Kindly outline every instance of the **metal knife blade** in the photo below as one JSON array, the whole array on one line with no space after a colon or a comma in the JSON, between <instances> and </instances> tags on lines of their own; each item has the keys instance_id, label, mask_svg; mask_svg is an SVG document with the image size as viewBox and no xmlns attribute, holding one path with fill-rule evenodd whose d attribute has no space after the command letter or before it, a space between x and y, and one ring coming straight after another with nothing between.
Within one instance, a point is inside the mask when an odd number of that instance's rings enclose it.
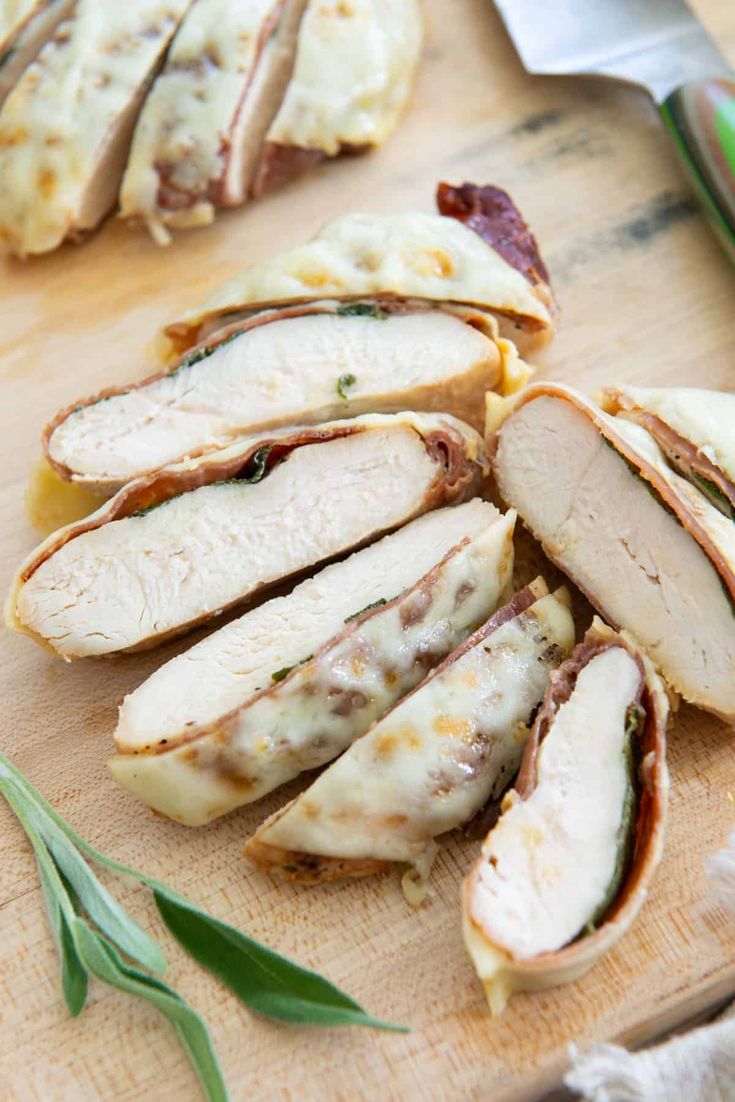
<instances>
[{"instance_id":1,"label":"metal knife blade","mask_svg":"<svg viewBox=\"0 0 735 1102\"><path fill-rule=\"evenodd\" d=\"M693 79L731 75L732 68L683 0L494 0L525 68L533 74L576 74L612 77L646 88L659 104L675 89Z\"/></svg>"}]
</instances>

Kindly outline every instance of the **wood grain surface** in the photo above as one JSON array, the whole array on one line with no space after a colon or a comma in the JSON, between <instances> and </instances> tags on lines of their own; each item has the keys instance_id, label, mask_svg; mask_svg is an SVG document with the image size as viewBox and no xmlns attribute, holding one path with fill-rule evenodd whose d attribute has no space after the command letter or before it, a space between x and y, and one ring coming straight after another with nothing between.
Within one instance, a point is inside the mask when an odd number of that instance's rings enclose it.
<instances>
[{"instance_id":1,"label":"wood grain surface","mask_svg":"<svg viewBox=\"0 0 735 1102\"><path fill-rule=\"evenodd\" d=\"M559 337L539 360L540 371L593 391L600 383L629 381L735 387L733 319L735 276L692 202L659 118L645 95L610 83L531 78L522 71L489 0L425 0L428 32L420 78L402 129L384 149L368 158L329 165L253 208L222 217L214 228L180 236L166 252L113 219L91 242L30 263L4 262L0 271L0 524L0 586L37 538L24 517L24 487L44 423L61 405L150 368L152 338L161 325L242 266L310 236L329 215L350 210L431 209L436 180L494 182L510 190L539 236L564 312ZM666 855L643 915L615 951L581 982L547 994L516 997L502 1018L491 1020L461 941L457 890L476 846L459 838L444 846L434 874L434 896L416 913L403 902L398 875L312 890L275 884L240 857L245 836L298 785L198 831L162 821L115 787L106 770L117 705L174 647L135 657L63 665L20 636L3 632L0 641L1 745L42 791L97 847L168 882L214 913L331 977L376 1014L412 1026L408 1036L279 1026L256 1019L180 953L164 933L144 889L115 883L123 902L167 945L170 982L207 1017L235 1100L534 1099L560 1079L568 1043L617 1038L639 1043L735 990L735 931L708 896L703 864L735 820L735 760L732 730L695 710L682 707L671 734L672 801ZM199 1090L170 1026L152 1010L95 983L81 1019L67 1018L31 854L5 806L0 809L0 1099L4 1102L197 1100ZM730 0L702 0L694 5L735 63L735 9Z\"/></svg>"}]
</instances>

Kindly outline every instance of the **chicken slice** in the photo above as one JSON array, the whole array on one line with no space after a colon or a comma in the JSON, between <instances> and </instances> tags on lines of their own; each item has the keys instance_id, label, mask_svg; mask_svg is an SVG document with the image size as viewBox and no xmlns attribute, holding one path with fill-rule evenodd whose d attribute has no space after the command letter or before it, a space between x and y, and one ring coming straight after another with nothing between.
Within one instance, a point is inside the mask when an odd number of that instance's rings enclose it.
<instances>
[{"instance_id":1,"label":"chicken slice","mask_svg":"<svg viewBox=\"0 0 735 1102\"><path fill-rule=\"evenodd\" d=\"M169 242L168 227L186 227L211 223L216 207L238 205L246 200L265 135L279 107L293 67L298 30L306 0L195 0L175 37L166 62L149 95L137 125L120 195L121 216L142 218L160 244Z\"/></svg>"},{"instance_id":2,"label":"chicken slice","mask_svg":"<svg viewBox=\"0 0 735 1102\"><path fill-rule=\"evenodd\" d=\"M579 977L625 933L643 904L652 874L661 857L668 795L665 744L668 703L659 677L629 636L616 634L597 620L571 658L552 675L543 708L535 721L515 790L504 798L501 817L489 833L463 891L463 919L466 944L495 1013L501 1011L512 991L547 987Z\"/></svg>"},{"instance_id":3,"label":"chicken slice","mask_svg":"<svg viewBox=\"0 0 735 1102\"><path fill-rule=\"evenodd\" d=\"M200 825L244 803L250 803L301 772L325 764L343 750L495 610L508 593L512 575L514 513L501 516L491 504L476 499L466 504L432 512L300 584L288 595L265 603L163 666L123 702L116 734L117 754L109 763L115 780L160 812L189 825Z\"/></svg>"},{"instance_id":4,"label":"chicken slice","mask_svg":"<svg viewBox=\"0 0 735 1102\"><path fill-rule=\"evenodd\" d=\"M348 0L310 0L300 29L294 72L282 103L269 131L261 162L254 181L253 192L257 197L285 182L324 159L345 152L363 152L382 143L396 127L409 95L421 48L422 22L418 0Z\"/></svg>"},{"instance_id":5,"label":"chicken slice","mask_svg":"<svg viewBox=\"0 0 735 1102\"><path fill-rule=\"evenodd\" d=\"M674 688L690 701L727 717L735 716L735 527L690 484L669 468L651 436L638 425L605 414L578 393L559 385L542 384L528 389L501 428L496 441L495 472L502 497L518 511L549 555L577 584L606 619L631 631Z\"/></svg>"},{"instance_id":6,"label":"chicken slice","mask_svg":"<svg viewBox=\"0 0 735 1102\"><path fill-rule=\"evenodd\" d=\"M531 718L546 689L549 674L572 649L574 630L569 607L539 580L524 589L449 656L417 688L380 719L301 795L266 822L247 844L245 854L261 868L309 883L370 873L390 862L401 862L425 871L426 856L434 851L434 839L470 820L490 798L498 797L512 779L521 760Z\"/></svg>"},{"instance_id":7,"label":"chicken slice","mask_svg":"<svg viewBox=\"0 0 735 1102\"><path fill-rule=\"evenodd\" d=\"M0 235L19 256L48 252L66 240L95 228L114 206L135 124L152 77L161 63L169 42L192 0L78 0L69 19L61 23L39 56L25 71L0 111Z\"/></svg>"},{"instance_id":8,"label":"chicken slice","mask_svg":"<svg viewBox=\"0 0 735 1102\"><path fill-rule=\"evenodd\" d=\"M182 358L173 368L141 382L115 389L61 413L45 432L46 455L61 477L104 491L113 491L126 482L172 462L226 446L238 437L289 424L308 424L370 412L394 412L404 409L443 410L481 428L485 390L505 386L504 353L490 317L469 309L440 310L421 304L388 307L367 303L344 307L326 303L259 315Z\"/></svg>"},{"instance_id":9,"label":"chicken slice","mask_svg":"<svg viewBox=\"0 0 735 1102\"><path fill-rule=\"evenodd\" d=\"M245 441L212 457L163 469L159 474L129 484L92 516L55 534L35 551L22 569L12 590L7 612L9 622L67 658L111 653L157 642L250 597L259 590L371 540L434 507L470 496L484 468L479 435L453 418L406 414L369 417Z\"/></svg>"}]
</instances>

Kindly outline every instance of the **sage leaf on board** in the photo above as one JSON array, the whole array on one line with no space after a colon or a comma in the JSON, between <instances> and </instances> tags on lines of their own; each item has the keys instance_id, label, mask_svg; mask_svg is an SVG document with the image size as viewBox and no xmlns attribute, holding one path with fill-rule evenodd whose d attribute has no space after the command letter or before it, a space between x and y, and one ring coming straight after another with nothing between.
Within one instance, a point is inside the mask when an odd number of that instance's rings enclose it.
<instances>
[{"instance_id":1,"label":"sage leaf on board","mask_svg":"<svg viewBox=\"0 0 735 1102\"><path fill-rule=\"evenodd\" d=\"M77 1015L85 1006L88 973L109 984L151 1002L172 1021L200 1078L208 1102L227 1102L226 1088L203 1020L175 991L124 960L123 953L152 972L165 970L165 955L96 878L82 856L113 871L131 877L151 889L164 922L183 948L201 965L214 974L253 1011L283 1021L314 1024L320 1026L357 1025L398 1032L407 1031L368 1015L357 1003L323 977L288 960L225 922L214 918L159 881L106 856L81 837L40 794L6 756L0 753L0 790L23 827L35 853L49 921L61 956L62 987L69 1012ZM82 911L92 919L94 928L85 921Z\"/></svg>"},{"instance_id":2,"label":"sage leaf on board","mask_svg":"<svg viewBox=\"0 0 735 1102\"><path fill-rule=\"evenodd\" d=\"M45 868L37 859L37 863L44 902L50 926L60 959L62 992L70 1015L77 1017L85 1005L88 987L88 979L87 974L76 952L72 935L51 881Z\"/></svg>"},{"instance_id":3,"label":"sage leaf on board","mask_svg":"<svg viewBox=\"0 0 735 1102\"><path fill-rule=\"evenodd\" d=\"M187 952L203 967L214 974L253 1011L288 1022L314 1024L324 1026L361 1025L396 1032L408 1032L405 1027L391 1025L370 1016L352 999L320 975L295 964L230 926L199 910L186 900L160 888L153 892L160 913L168 928Z\"/></svg>"},{"instance_id":4,"label":"sage leaf on board","mask_svg":"<svg viewBox=\"0 0 735 1102\"><path fill-rule=\"evenodd\" d=\"M79 852L64 834L60 834L56 824L46 816L30 809L31 818L38 833L46 845L56 865L69 885L73 888L81 908L87 913L98 929L104 933L129 957L153 972L163 972L166 967L165 958L159 947L131 917L97 879Z\"/></svg>"}]
</instances>

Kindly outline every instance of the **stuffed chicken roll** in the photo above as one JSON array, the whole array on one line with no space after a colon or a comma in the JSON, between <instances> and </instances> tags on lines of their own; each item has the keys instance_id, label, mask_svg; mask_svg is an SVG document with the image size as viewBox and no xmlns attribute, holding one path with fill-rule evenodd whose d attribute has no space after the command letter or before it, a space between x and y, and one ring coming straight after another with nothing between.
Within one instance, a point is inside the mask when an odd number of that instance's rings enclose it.
<instances>
[{"instance_id":1,"label":"stuffed chicken roll","mask_svg":"<svg viewBox=\"0 0 735 1102\"><path fill-rule=\"evenodd\" d=\"M493 317L473 308L374 300L360 303L318 302L263 312L223 330L188 353L168 369L142 381L107 391L60 413L46 430L44 440L47 457L61 477L106 493L165 464L228 446L237 437L290 424L309 424L371 412L393 412L405 409L444 411L482 428L484 392L494 387L502 392L517 387L528 374L499 335Z\"/></svg>"},{"instance_id":2,"label":"stuffed chicken roll","mask_svg":"<svg viewBox=\"0 0 735 1102\"><path fill-rule=\"evenodd\" d=\"M671 469L650 433L638 424L605 414L580 393L559 385L541 384L526 389L494 438L494 469L502 498L515 507L550 558L573 579L607 621L629 630L675 690L688 700L725 717L735 717L735 526L692 484Z\"/></svg>"},{"instance_id":3,"label":"stuffed chicken roll","mask_svg":"<svg viewBox=\"0 0 735 1102\"><path fill-rule=\"evenodd\" d=\"M197 825L260 797L304 770L325 764L343 750L494 611L509 593L512 572L514 513L501 516L491 504L477 499L453 508L434 511L301 583L289 594L266 602L164 665L123 702L116 734L117 754L109 763L116 781L159 811L189 825Z\"/></svg>"},{"instance_id":4,"label":"stuffed chicken roll","mask_svg":"<svg viewBox=\"0 0 735 1102\"><path fill-rule=\"evenodd\" d=\"M542 989L580 977L627 931L645 901L650 880L662 854L668 789L664 742L669 705L660 678L629 636L617 634L597 620L568 661L552 674L543 707L536 718L515 789L504 798L501 817L488 835L463 890L464 940L494 1012L500 1012L513 991Z\"/></svg>"},{"instance_id":5,"label":"stuffed chicken roll","mask_svg":"<svg viewBox=\"0 0 735 1102\"><path fill-rule=\"evenodd\" d=\"M603 392L603 406L607 411L640 424L652 435L670 463L691 482L730 520L735 520L735 394L698 388L679 387L655 388L625 386L617 388L606 388Z\"/></svg>"},{"instance_id":6,"label":"stuffed chicken roll","mask_svg":"<svg viewBox=\"0 0 735 1102\"><path fill-rule=\"evenodd\" d=\"M374 873L391 861L408 865L424 876L435 849L434 839L468 821L492 798L500 795L517 771L528 733L528 725L546 690L549 674L571 650L575 634L569 608L538 579L520 592L426 677L422 683L377 722L293 802L267 820L247 844L245 854L261 868L307 883ZM410 875L404 882L410 899L415 885Z\"/></svg>"},{"instance_id":7,"label":"stuffed chicken roll","mask_svg":"<svg viewBox=\"0 0 735 1102\"><path fill-rule=\"evenodd\" d=\"M263 588L363 544L433 508L469 497L486 468L481 439L471 428L450 417L406 413L392 416L377 415L245 440L210 457L173 466L129 484L91 516L52 535L25 561L11 593L7 610L8 622L66 658L105 654L153 644L250 597Z\"/></svg>"}]
</instances>

